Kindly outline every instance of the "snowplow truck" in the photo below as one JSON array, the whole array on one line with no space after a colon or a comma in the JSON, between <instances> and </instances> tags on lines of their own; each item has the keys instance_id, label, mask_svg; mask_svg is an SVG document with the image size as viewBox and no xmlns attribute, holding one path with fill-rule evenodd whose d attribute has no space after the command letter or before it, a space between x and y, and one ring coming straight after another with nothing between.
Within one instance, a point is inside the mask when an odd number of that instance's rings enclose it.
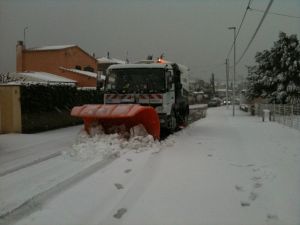
<instances>
[{"instance_id":1,"label":"snowplow truck","mask_svg":"<svg viewBox=\"0 0 300 225\"><path fill-rule=\"evenodd\" d=\"M89 133L93 127L101 125L106 133L111 133L114 127L124 126L127 131L136 126L142 124L147 132L156 139L160 139L160 133L161 129L165 129L172 133L181 126L186 126L188 122L189 110L188 100L189 80L189 69L183 65L161 60L146 60L131 64L118 64L110 66L107 70L107 74L104 86L104 104L76 106L72 110L70 115L83 118L85 130Z\"/></svg>"}]
</instances>

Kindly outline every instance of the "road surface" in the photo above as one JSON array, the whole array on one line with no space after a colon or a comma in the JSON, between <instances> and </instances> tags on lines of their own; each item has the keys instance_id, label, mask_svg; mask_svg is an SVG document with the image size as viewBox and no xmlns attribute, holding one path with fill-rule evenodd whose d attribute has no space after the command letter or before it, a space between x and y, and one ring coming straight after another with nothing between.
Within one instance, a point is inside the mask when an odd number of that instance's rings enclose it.
<instances>
[{"instance_id":1,"label":"road surface","mask_svg":"<svg viewBox=\"0 0 300 225\"><path fill-rule=\"evenodd\" d=\"M173 225L194 224L258 224L300 224L300 151L299 146L300 132L273 122L263 122L257 117L252 117L245 113L238 111L236 117L231 117L231 111L223 107L209 108L207 117L192 124L187 128L169 137L161 143L152 143L141 149L133 145L125 147L120 153L118 158L83 179L44 198L32 205L21 213L13 215L3 222L21 225L74 224L88 224L103 225L124 224L128 225L153 224Z\"/></svg>"}]
</instances>

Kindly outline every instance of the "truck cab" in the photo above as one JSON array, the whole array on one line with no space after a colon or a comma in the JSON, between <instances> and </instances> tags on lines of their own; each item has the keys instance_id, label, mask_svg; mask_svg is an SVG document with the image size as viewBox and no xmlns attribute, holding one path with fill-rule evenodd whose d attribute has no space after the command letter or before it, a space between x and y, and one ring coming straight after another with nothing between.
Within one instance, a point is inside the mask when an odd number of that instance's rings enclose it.
<instances>
[{"instance_id":1,"label":"truck cab","mask_svg":"<svg viewBox=\"0 0 300 225\"><path fill-rule=\"evenodd\" d=\"M161 127L172 131L176 130L179 126L186 125L188 121L189 110L188 101L188 93L189 79L188 74L189 70L185 66L170 62L161 60L146 60L131 64L125 64L113 65L108 68L104 89L105 90L104 99L104 104L139 104L145 106L152 106L156 111L159 116Z\"/></svg>"}]
</instances>

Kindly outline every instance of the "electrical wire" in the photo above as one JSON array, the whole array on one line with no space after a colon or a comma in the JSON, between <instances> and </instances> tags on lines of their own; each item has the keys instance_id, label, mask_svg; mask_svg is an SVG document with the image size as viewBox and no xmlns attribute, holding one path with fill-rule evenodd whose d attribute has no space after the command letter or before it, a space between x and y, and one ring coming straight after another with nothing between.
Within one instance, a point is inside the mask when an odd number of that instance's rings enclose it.
<instances>
[{"instance_id":1,"label":"electrical wire","mask_svg":"<svg viewBox=\"0 0 300 225\"><path fill-rule=\"evenodd\" d=\"M238 36L240 31L245 19L247 12L250 8L250 6L253 0L249 0L245 11L242 19L237 31L237 33L234 41L236 41L236 40ZM228 58L233 48L234 44L234 42L233 42L229 51L227 55L227 59Z\"/></svg>"},{"instance_id":2,"label":"electrical wire","mask_svg":"<svg viewBox=\"0 0 300 225\"><path fill-rule=\"evenodd\" d=\"M262 17L256 29L249 42L247 46L240 57L236 63L236 65L239 64L239 63L246 53L252 43L258 32L265 18L268 13L269 9L270 9L272 4L274 0L270 0L270 2L268 4L267 8L266 8Z\"/></svg>"},{"instance_id":3,"label":"electrical wire","mask_svg":"<svg viewBox=\"0 0 300 225\"><path fill-rule=\"evenodd\" d=\"M281 16L292 18L295 18L300 19L300 16L295 16L286 14L273 12L269 12L269 14L271 14ZM253 8L250 7L249 10L251 11L264 12L264 11L259 9Z\"/></svg>"}]
</instances>

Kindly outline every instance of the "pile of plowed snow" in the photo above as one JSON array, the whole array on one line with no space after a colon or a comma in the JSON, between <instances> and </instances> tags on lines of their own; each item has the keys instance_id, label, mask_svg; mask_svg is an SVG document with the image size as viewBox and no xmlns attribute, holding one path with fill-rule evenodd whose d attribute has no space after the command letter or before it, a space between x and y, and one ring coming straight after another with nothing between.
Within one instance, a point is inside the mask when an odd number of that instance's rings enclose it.
<instances>
[{"instance_id":1,"label":"pile of plowed snow","mask_svg":"<svg viewBox=\"0 0 300 225\"><path fill-rule=\"evenodd\" d=\"M118 126L118 133L110 134L104 134L103 130L99 127L95 128L91 133L91 136L87 134L83 129L78 136L77 143L72 146L72 150L63 153L65 156L74 160L78 160L101 159L112 156L112 155L119 156L129 151L139 152L148 151L155 153L159 152L162 148L168 146L172 146L173 142L172 140L166 140L162 142L155 140L152 136L147 133L145 129L142 125L138 125L130 130L130 132L119 132L123 129Z\"/></svg>"}]
</instances>

